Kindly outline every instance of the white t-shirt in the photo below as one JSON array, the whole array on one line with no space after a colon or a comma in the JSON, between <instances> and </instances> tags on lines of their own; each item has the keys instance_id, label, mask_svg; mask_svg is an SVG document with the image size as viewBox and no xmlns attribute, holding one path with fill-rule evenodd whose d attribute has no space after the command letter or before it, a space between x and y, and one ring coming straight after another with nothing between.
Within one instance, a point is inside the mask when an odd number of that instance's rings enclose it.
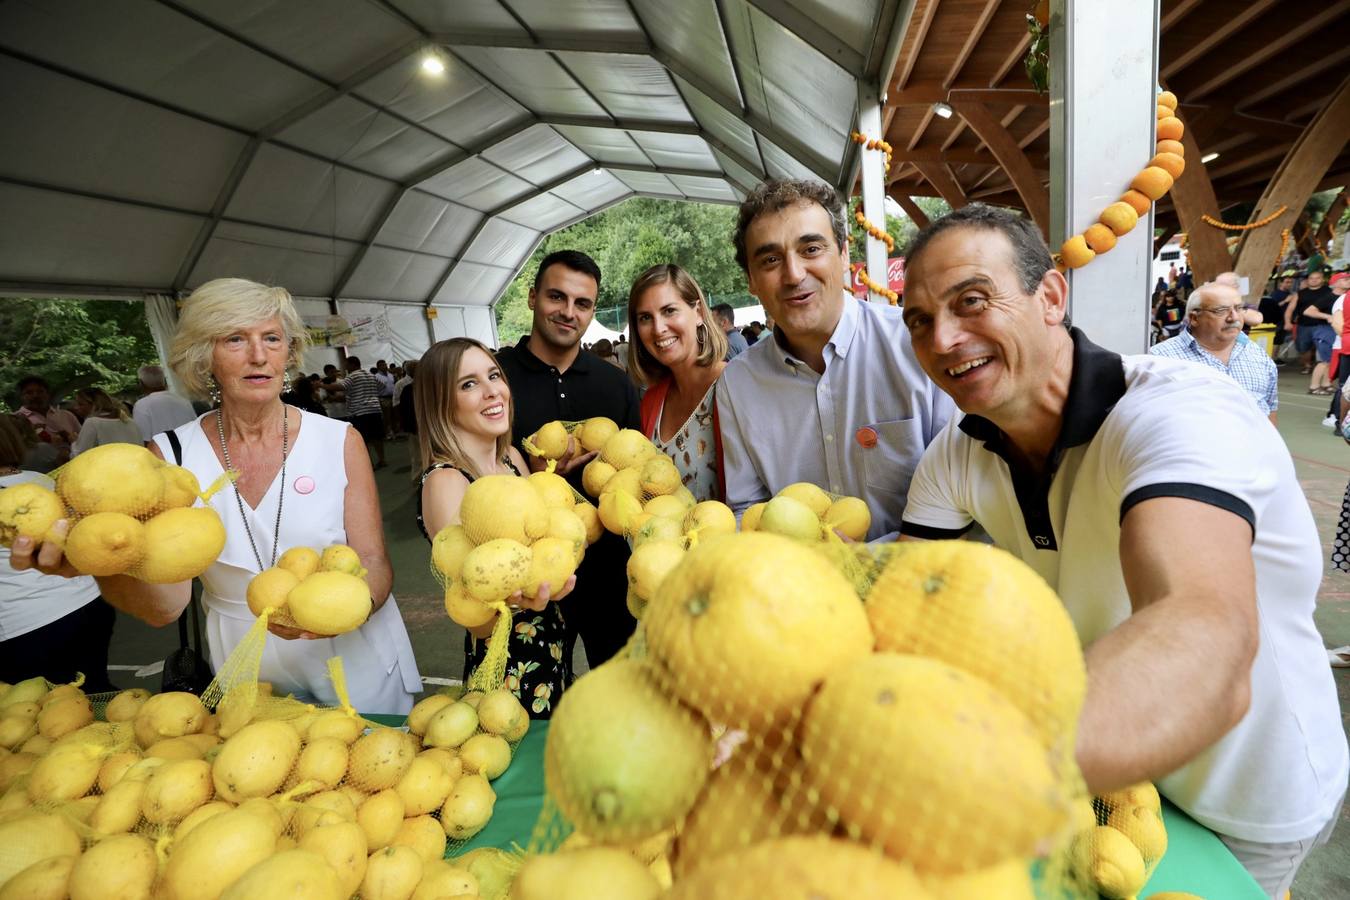
<instances>
[{"instance_id":1,"label":"white t-shirt","mask_svg":"<svg viewBox=\"0 0 1350 900\"><path fill-rule=\"evenodd\" d=\"M1257 842L1297 841L1319 833L1345 792L1350 764L1335 685L1312 617L1322 573L1321 543L1286 446L1275 429L1235 382L1206 367L1155 356L1117 356L1090 344L1075 331L1074 371L1068 396L1079 400L1066 410L1061 440L1065 448L1046 495L1024 484L1020 501L1008 464L983 442L998 439L991 423L973 415L951 422L926 451L912 481L902 531L921 537L951 536L978 520L997 544L1027 562L1059 593L1085 646L1132 615L1119 557L1120 518L1135 503L1158 496L1188 497L1233 511L1252 522L1260 643L1252 669L1250 710L1233 730L1187 765L1158 782L1162 793L1202 824L1222 834ZM1222 566L1222 559L1177 561L1184 565Z\"/></svg>"},{"instance_id":2,"label":"white t-shirt","mask_svg":"<svg viewBox=\"0 0 1350 900\"><path fill-rule=\"evenodd\" d=\"M112 443L127 443L141 445L145 442L140 428L134 420L117 418L105 418L91 415L83 424L78 437L72 448L72 455L77 455L92 448Z\"/></svg>"},{"instance_id":3,"label":"white t-shirt","mask_svg":"<svg viewBox=\"0 0 1350 900\"><path fill-rule=\"evenodd\" d=\"M1343 310L1345 296L1343 295L1336 299L1331 310L1333 315ZM1342 349L1342 334L1338 331L1335 336L1332 347L1333 351Z\"/></svg>"},{"instance_id":4,"label":"white t-shirt","mask_svg":"<svg viewBox=\"0 0 1350 900\"><path fill-rule=\"evenodd\" d=\"M153 392L140 398L133 407L133 418L141 430L143 440L148 442L157 434L175 429L195 419L196 413L188 401L166 390Z\"/></svg>"},{"instance_id":5,"label":"white t-shirt","mask_svg":"<svg viewBox=\"0 0 1350 900\"><path fill-rule=\"evenodd\" d=\"M56 621L98 599L101 593L93 577L83 576L69 578L42 574L33 570L17 571L10 567L11 549L0 545L0 641L14 638ZM0 489L30 482L38 482L50 489L55 485L47 476L34 472L22 471L16 474L0 476Z\"/></svg>"}]
</instances>

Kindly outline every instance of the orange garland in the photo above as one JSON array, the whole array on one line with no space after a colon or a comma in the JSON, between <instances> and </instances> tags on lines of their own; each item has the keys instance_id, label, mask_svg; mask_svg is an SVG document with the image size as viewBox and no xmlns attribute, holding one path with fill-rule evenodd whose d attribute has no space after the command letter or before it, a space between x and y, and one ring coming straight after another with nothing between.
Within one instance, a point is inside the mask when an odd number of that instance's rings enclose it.
<instances>
[{"instance_id":1,"label":"orange garland","mask_svg":"<svg viewBox=\"0 0 1350 900\"><path fill-rule=\"evenodd\" d=\"M879 139L870 139L860 132L855 131L851 133L851 140L867 149L881 151L884 155L884 175L889 175L892 159L892 146L886 141ZM856 222L873 238L885 244L889 253L894 252L895 244L893 236L869 220L859 209L854 216ZM891 305L897 305L899 297L898 293L879 283L870 277L864 265L858 272L859 280L872 292L886 298Z\"/></svg>"},{"instance_id":2,"label":"orange garland","mask_svg":"<svg viewBox=\"0 0 1350 900\"><path fill-rule=\"evenodd\" d=\"M1281 245L1272 268L1278 267L1281 262L1284 258L1290 239L1290 228L1283 228L1281 234Z\"/></svg>"},{"instance_id":3,"label":"orange garland","mask_svg":"<svg viewBox=\"0 0 1350 900\"><path fill-rule=\"evenodd\" d=\"M1282 215L1287 209L1287 205L1282 205L1279 209L1263 219L1246 225L1234 225L1223 222L1212 217L1207 214L1202 214L1202 221L1209 225L1226 231L1243 232L1262 227L1269 224Z\"/></svg>"}]
</instances>

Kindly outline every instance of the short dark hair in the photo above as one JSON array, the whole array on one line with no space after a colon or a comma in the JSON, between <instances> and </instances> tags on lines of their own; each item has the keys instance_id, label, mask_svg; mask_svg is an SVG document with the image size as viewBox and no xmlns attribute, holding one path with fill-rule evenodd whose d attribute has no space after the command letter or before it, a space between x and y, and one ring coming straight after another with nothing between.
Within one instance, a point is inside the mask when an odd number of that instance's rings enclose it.
<instances>
[{"instance_id":1,"label":"short dark hair","mask_svg":"<svg viewBox=\"0 0 1350 900\"><path fill-rule=\"evenodd\" d=\"M948 213L921 230L905 249L905 263L907 271L913 269L919 257L933 239L944 232L954 228L965 227L999 231L1009 240L1012 248L1013 263L1023 292L1028 295L1034 292L1047 271L1055 267L1050 252L1036 225L1029 219L1002 208L974 203Z\"/></svg>"},{"instance_id":2,"label":"short dark hair","mask_svg":"<svg viewBox=\"0 0 1350 900\"><path fill-rule=\"evenodd\" d=\"M837 248L844 248L847 237L844 203L840 193L824 182L806 179L771 179L758 184L740 205L738 219L733 238L736 260L744 272L748 272L748 259L745 236L752 221L762 214L776 212L799 203L810 202L820 205L829 215Z\"/></svg>"},{"instance_id":3,"label":"short dark hair","mask_svg":"<svg viewBox=\"0 0 1350 900\"><path fill-rule=\"evenodd\" d=\"M734 323L734 308L728 303L723 302L712 306L710 311L717 316L725 321Z\"/></svg>"},{"instance_id":4,"label":"short dark hair","mask_svg":"<svg viewBox=\"0 0 1350 900\"><path fill-rule=\"evenodd\" d=\"M326 364L324 367L324 374L335 373L338 371L336 366L332 364Z\"/></svg>"},{"instance_id":5,"label":"short dark hair","mask_svg":"<svg viewBox=\"0 0 1350 900\"><path fill-rule=\"evenodd\" d=\"M361 361L359 357L348 355L345 360L345 363L348 369L359 368L361 367Z\"/></svg>"},{"instance_id":6,"label":"short dark hair","mask_svg":"<svg viewBox=\"0 0 1350 900\"><path fill-rule=\"evenodd\" d=\"M596 283L597 293L601 284L601 273L600 269L594 260L584 252L573 250L561 250L552 252L545 256L536 272L532 289L538 291L545 271L553 265L561 265L567 268L592 277Z\"/></svg>"},{"instance_id":7,"label":"short dark hair","mask_svg":"<svg viewBox=\"0 0 1350 900\"><path fill-rule=\"evenodd\" d=\"M37 384L41 386L50 393L50 386L46 379L39 375L35 374L28 374L19 379L16 390L21 391L30 384Z\"/></svg>"}]
</instances>

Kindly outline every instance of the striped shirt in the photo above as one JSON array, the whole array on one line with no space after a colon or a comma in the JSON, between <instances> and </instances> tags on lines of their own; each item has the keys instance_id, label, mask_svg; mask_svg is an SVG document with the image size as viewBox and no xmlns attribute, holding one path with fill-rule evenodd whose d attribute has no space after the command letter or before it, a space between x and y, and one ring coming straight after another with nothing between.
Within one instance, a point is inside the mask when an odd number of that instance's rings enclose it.
<instances>
[{"instance_id":1,"label":"striped shirt","mask_svg":"<svg viewBox=\"0 0 1350 900\"><path fill-rule=\"evenodd\" d=\"M1264 413L1269 414L1278 409L1278 374L1275 364L1261 346L1241 334L1231 350L1227 364L1198 343L1193 334L1188 330L1152 347L1149 352L1153 355L1196 362L1227 374L1252 395Z\"/></svg>"},{"instance_id":2,"label":"striped shirt","mask_svg":"<svg viewBox=\"0 0 1350 900\"><path fill-rule=\"evenodd\" d=\"M378 414L381 410L379 401L380 385L375 376L363 370L358 369L348 374L345 380L347 413L349 418L374 413Z\"/></svg>"}]
</instances>

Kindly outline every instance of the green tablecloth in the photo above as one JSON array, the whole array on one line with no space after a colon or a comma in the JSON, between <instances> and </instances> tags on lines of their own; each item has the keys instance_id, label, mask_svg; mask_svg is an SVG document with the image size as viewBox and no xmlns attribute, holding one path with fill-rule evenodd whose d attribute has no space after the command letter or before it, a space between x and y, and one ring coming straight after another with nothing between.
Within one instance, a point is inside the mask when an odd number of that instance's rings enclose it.
<instances>
[{"instance_id":1,"label":"green tablecloth","mask_svg":"<svg viewBox=\"0 0 1350 900\"><path fill-rule=\"evenodd\" d=\"M1170 846L1146 887L1139 894L1141 900L1159 891L1184 891L1212 900L1265 900L1266 896L1216 836L1165 800L1163 812ZM467 844L462 852L484 846L510 850L514 844L526 846L544 803L543 758L548 725L547 721L535 721L519 746L508 770L493 783L497 798L493 816L486 827ZM371 715L366 718L388 725L400 725L403 717Z\"/></svg>"}]
</instances>

